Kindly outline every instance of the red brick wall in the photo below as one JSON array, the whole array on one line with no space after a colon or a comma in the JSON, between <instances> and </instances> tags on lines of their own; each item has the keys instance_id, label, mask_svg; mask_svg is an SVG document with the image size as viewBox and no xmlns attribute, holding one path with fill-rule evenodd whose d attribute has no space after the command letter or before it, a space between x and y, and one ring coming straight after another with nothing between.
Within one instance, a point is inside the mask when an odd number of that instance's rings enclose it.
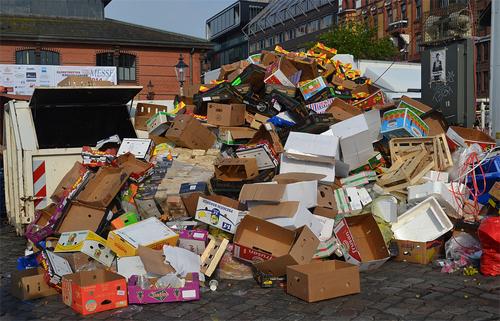
<instances>
[{"instance_id":1,"label":"red brick wall","mask_svg":"<svg viewBox=\"0 0 500 321\"><path fill-rule=\"evenodd\" d=\"M189 55L189 50L183 49L170 49L138 47L120 47L119 51L136 55L136 82L129 82L121 84L136 84L144 87L140 94L139 99L145 99L148 91L147 86L150 80L153 86L152 90L155 94L154 99L172 99L179 91L179 84L175 75L174 65L178 63L179 53L183 54L185 61L192 69L194 83L199 83L201 74L200 57L200 52L196 51L193 56L191 65ZM73 65L92 66L96 65L96 54L102 52L115 50L113 46L106 46L62 43L45 43L11 42L3 42L0 47L0 64L15 64L15 50L35 48L39 46L40 48L55 51L60 53L60 61L61 65ZM190 83L189 69L186 78L186 84Z\"/></svg>"}]
</instances>

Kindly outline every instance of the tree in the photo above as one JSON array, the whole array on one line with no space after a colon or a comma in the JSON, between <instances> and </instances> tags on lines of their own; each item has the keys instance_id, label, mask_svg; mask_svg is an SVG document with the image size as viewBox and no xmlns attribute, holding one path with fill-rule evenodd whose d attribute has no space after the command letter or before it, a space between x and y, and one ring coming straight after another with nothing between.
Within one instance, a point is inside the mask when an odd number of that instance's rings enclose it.
<instances>
[{"instance_id":1,"label":"tree","mask_svg":"<svg viewBox=\"0 0 500 321\"><path fill-rule=\"evenodd\" d=\"M395 59L398 51L389 37L377 39L376 29L371 28L364 24L352 22L348 23L339 25L319 36L318 41L329 47L337 49L338 54L351 54L357 59L391 60Z\"/></svg>"}]
</instances>

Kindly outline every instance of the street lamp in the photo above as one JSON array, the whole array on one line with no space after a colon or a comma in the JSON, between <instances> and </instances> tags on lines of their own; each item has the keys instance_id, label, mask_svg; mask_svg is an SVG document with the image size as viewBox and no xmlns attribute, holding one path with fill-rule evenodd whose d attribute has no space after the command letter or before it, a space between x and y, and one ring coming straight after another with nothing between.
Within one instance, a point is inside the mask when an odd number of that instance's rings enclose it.
<instances>
[{"instance_id":1,"label":"street lamp","mask_svg":"<svg viewBox=\"0 0 500 321\"><path fill-rule=\"evenodd\" d=\"M176 77L179 82L180 86L180 96L183 96L183 86L185 79L186 69L190 67L185 63L184 64L184 59L181 52L179 57L179 61L178 62L174 67L175 67Z\"/></svg>"}]
</instances>

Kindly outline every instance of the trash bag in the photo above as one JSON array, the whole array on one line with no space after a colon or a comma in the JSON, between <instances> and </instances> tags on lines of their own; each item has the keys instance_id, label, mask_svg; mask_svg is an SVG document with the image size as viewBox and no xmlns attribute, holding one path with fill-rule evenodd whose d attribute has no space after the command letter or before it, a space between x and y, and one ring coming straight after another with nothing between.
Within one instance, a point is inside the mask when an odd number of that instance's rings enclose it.
<instances>
[{"instance_id":1,"label":"trash bag","mask_svg":"<svg viewBox=\"0 0 500 321\"><path fill-rule=\"evenodd\" d=\"M451 237L445 244L445 249L446 259L457 261L465 259L468 264L473 264L475 260L479 259L480 255L481 248L481 244L473 237L469 233L462 232L458 234Z\"/></svg>"},{"instance_id":2,"label":"trash bag","mask_svg":"<svg viewBox=\"0 0 500 321\"><path fill-rule=\"evenodd\" d=\"M481 222L478 231L478 235L483 249L483 253L481 257L480 271L485 275L496 276L500 275L500 217L488 217Z\"/></svg>"}]
</instances>

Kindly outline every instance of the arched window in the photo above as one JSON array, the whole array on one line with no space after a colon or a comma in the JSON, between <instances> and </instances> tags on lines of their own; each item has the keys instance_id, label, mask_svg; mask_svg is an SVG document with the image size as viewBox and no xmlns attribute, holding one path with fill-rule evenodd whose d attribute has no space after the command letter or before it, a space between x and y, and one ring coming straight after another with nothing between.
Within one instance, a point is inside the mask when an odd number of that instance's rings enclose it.
<instances>
[{"instance_id":1,"label":"arched window","mask_svg":"<svg viewBox=\"0 0 500 321\"><path fill-rule=\"evenodd\" d=\"M56 52L47 50L28 49L26 50L22 50L16 51L16 64L22 64L43 65L60 65L60 54Z\"/></svg>"},{"instance_id":2,"label":"arched window","mask_svg":"<svg viewBox=\"0 0 500 321\"><path fill-rule=\"evenodd\" d=\"M96 66L116 66L118 75L118 81L136 81L136 59L135 55L122 53L117 54L111 53L100 53L96 55Z\"/></svg>"}]
</instances>

